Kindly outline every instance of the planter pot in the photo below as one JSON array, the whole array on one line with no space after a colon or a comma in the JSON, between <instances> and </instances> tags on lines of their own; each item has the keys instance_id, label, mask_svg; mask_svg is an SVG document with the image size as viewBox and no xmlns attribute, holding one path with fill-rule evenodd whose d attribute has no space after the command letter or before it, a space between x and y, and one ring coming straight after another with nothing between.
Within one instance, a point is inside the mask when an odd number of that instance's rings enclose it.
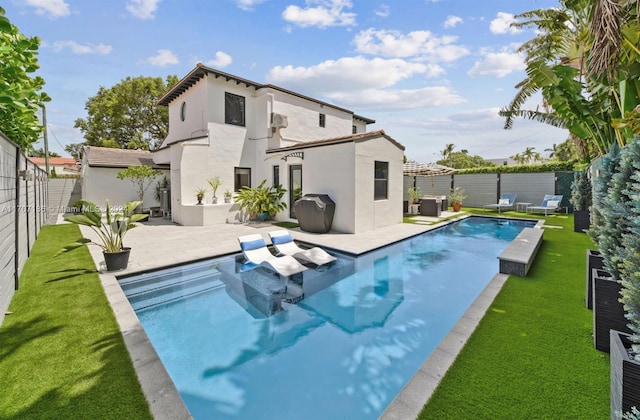
<instances>
[{"instance_id":1,"label":"planter pot","mask_svg":"<svg viewBox=\"0 0 640 420\"><path fill-rule=\"evenodd\" d=\"M218 202L218 198L214 196L212 199L212 204L217 204Z\"/></svg>"},{"instance_id":2,"label":"planter pot","mask_svg":"<svg viewBox=\"0 0 640 420\"><path fill-rule=\"evenodd\" d=\"M610 402L611 418L621 418L624 413L630 412L633 406L640 407L640 363L632 358L629 353L631 346L630 335L612 329L610 333Z\"/></svg>"},{"instance_id":3,"label":"planter pot","mask_svg":"<svg viewBox=\"0 0 640 420\"><path fill-rule=\"evenodd\" d=\"M574 210L573 215L574 213L574 232L585 233L585 231L589 229L590 225L590 210Z\"/></svg>"},{"instance_id":4,"label":"planter pot","mask_svg":"<svg viewBox=\"0 0 640 420\"><path fill-rule=\"evenodd\" d=\"M267 212L262 212L264 213L260 213L257 215L257 219L262 222L268 220L269 216L269 213Z\"/></svg>"},{"instance_id":5,"label":"planter pot","mask_svg":"<svg viewBox=\"0 0 640 420\"><path fill-rule=\"evenodd\" d=\"M594 269L593 278L593 328L594 344L596 349L608 353L610 350L610 330L616 330L630 334L631 332L627 325L628 321L625 317L624 305L618 300L622 297L620 293L622 285L605 270Z\"/></svg>"},{"instance_id":6,"label":"planter pot","mask_svg":"<svg viewBox=\"0 0 640 420\"><path fill-rule=\"evenodd\" d=\"M225 197L224 200L225 203L231 203L231 197Z\"/></svg>"},{"instance_id":7,"label":"planter pot","mask_svg":"<svg viewBox=\"0 0 640 420\"><path fill-rule=\"evenodd\" d=\"M588 309L593 309L593 283L592 279L593 275L593 269L603 269L604 265L604 259L599 251L595 250L587 250L586 253L586 290L585 299L586 305Z\"/></svg>"},{"instance_id":8,"label":"planter pot","mask_svg":"<svg viewBox=\"0 0 640 420\"><path fill-rule=\"evenodd\" d=\"M410 207L410 214L418 214L419 212L419 204L411 204Z\"/></svg>"},{"instance_id":9,"label":"planter pot","mask_svg":"<svg viewBox=\"0 0 640 420\"><path fill-rule=\"evenodd\" d=\"M459 212L461 210L462 206L462 204L460 203L452 203L452 207L454 212Z\"/></svg>"},{"instance_id":10,"label":"planter pot","mask_svg":"<svg viewBox=\"0 0 640 420\"><path fill-rule=\"evenodd\" d=\"M107 271L115 271L122 270L127 268L131 248L126 247L121 250L123 251L115 252L103 252L105 262Z\"/></svg>"}]
</instances>

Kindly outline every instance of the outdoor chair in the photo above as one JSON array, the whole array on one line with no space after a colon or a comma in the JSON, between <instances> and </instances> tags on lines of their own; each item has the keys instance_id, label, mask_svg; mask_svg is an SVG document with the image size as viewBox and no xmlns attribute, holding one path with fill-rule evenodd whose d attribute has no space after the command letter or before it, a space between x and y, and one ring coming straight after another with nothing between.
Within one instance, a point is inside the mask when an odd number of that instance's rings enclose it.
<instances>
[{"instance_id":1,"label":"outdoor chair","mask_svg":"<svg viewBox=\"0 0 640 420\"><path fill-rule=\"evenodd\" d=\"M289 232L285 230L278 230L276 231L268 232L272 242L279 255L291 256L303 264L312 264L316 266L319 266L330 263L337 259L319 247L315 247L308 249L304 249L300 247L294 242L293 238Z\"/></svg>"},{"instance_id":2,"label":"outdoor chair","mask_svg":"<svg viewBox=\"0 0 640 420\"><path fill-rule=\"evenodd\" d=\"M543 211L546 217L550 211L553 212L560 208L560 204L563 198L563 195L545 195L543 200L540 206L528 206L526 210L528 214L529 213L537 212L542 213Z\"/></svg>"},{"instance_id":3,"label":"outdoor chair","mask_svg":"<svg viewBox=\"0 0 640 420\"><path fill-rule=\"evenodd\" d=\"M497 209L500 214L502 209L507 209L515 207L515 203L517 194L501 194L500 198L496 204L488 204L483 206L483 212L487 209Z\"/></svg>"},{"instance_id":4,"label":"outdoor chair","mask_svg":"<svg viewBox=\"0 0 640 420\"><path fill-rule=\"evenodd\" d=\"M257 234L251 234L238 237L241 249L246 260L251 263L257 266L262 266L286 277L308 269L294 258L286 255L280 256L276 256L271 253L261 235Z\"/></svg>"}]
</instances>

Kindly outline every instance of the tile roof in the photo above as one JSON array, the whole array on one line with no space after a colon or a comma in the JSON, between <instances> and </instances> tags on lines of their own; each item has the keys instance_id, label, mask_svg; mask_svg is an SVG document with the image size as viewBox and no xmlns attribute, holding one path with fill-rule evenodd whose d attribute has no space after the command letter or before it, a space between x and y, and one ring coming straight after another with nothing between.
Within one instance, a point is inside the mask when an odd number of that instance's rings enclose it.
<instances>
[{"instance_id":1,"label":"tile roof","mask_svg":"<svg viewBox=\"0 0 640 420\"><path fill-rule=\"evenodd\" d=\"M315 147L352 142L366 141L378 137L383 137L402 150L406 150L404 146L394 139L386 134L383 130L374 131L368 132L333 138L323 139L304 142L291 146L287 146L279 148L266 150L266 153L275 153L305 149Z\"/></svg>"},{"instance_id":2,"label":"tile roof","mask_svg":"<svg viewBox=\"0 0 640 420\"><path fill-rule=\"evenodd\" d=\"M153 160L152 153L148 151L138 150L119 149L98 147L94 146L84 146L83 153L87 158L88 167L97 167L126 168L130 166L139 166L143 165L150 166L157 169L168 169L170 165L160 164L156 164Z\"/></svg>"},{"instance_id":3,"label":"tile roof","mask_svg":"<svg viewBox=\"0 0 640 420\"><path fill-rule=\"evenodd\" d=\"M78 164L74 158L56 157L49 157L49 164L58 166L65 165L76 165ZM37 165L45 165L45 157L29 157L30 161Z\"/></svg>"}]
</instances>

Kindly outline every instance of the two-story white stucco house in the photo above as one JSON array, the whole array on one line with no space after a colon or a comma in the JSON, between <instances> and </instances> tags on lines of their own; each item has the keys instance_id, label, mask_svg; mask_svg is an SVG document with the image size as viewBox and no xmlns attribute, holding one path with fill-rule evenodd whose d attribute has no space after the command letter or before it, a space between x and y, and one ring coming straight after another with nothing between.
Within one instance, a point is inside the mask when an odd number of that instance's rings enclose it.
<instances>
[{"instance_id":1,"label":"two-story white stucco house","mask_svg":"<svg viewBox=\"0 0 640 420\"><path fill-rule=\"evenodd\" d=\"M206 225L239 220L238 204L223 204L221 198L225 191L235 192L245 185L254 187L264 180L270 185L282 185L287 191L285 198L288 208L275 216L278 221L295 221L293 202L305 194L328 194L335 203L335 213L331 230L348 233L357 233L402 222L403 146L382 131L366 132L367 125L376 122L345 109L269 84L260 84L199 64L158 102L169 107L169 133L161 147L152 153L155 164L170 164L172 211L173 221L183 225ZM207 180L219 175L222 183L216 195L220 204L197 205L196 192L197 188L208 188ZM204 200L211 204L212 193Z\"/></svg>"}]
</instances>

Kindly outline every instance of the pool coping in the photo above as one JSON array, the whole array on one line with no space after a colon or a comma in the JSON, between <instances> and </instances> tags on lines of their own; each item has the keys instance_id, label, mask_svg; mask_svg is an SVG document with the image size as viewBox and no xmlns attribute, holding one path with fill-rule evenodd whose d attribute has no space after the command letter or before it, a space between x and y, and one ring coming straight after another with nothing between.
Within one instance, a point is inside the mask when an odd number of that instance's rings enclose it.
<instances>
[{"instance_id":1,"label":"pool coping","mask_svg":"<svg viewBox=\"0 0 640 420\"><path fill-rule=\"evenodd\" d=\"M118 324L142 389L154 419L163 420L180 420L193 418L140 322L118 282L118 277L130 276L135 272L113 273L100 270L102 258L101 251L98 247L88 247L99 270L99 278ZM509 276L497 273L494 277L409 381L390 403L379 418L384 419L398 419L415 418L429 399L484 315ZM428 226L423 226L423 233L471 216L467 215ZM535 227L541 227L544 221L540 220Z\"/></svg>"}]
</instances>

